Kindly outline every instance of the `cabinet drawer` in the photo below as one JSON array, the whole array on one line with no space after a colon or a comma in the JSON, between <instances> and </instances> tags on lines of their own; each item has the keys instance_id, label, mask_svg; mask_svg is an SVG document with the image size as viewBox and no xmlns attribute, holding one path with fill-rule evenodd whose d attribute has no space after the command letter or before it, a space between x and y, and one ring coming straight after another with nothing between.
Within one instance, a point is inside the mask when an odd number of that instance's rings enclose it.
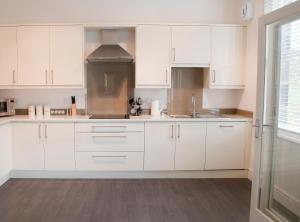
<instances>
[{"instance_id":1,"label":"cabinet drawer","mask_svg":"<svg viewBox=\"0 0 300 222\"><path fill-rule=\"evenodd\" d=\"M99 133L104 132L102 133L119 132L143 132L144 130L144 123L95 123L91 124L83 123L78 123L76 124L75 125L75 132L78 133L83 133L87 132L92 133Z\"/></svg>"},{"instance_id":2,"label":"cabinet drawer","mask_svg":"<svg viewBox=\"0 0 300 222\"><path fill-rule=\"evenodd\" d=\"M143 158L144 152L76 152L76 164L77 170L96 171L143 171Z\"/></svg>"},{"instance_id":3,"label":"cabinet drawer","mask_svg":"<svg viewBox=\"0 0 300 222\"><path fill-rule=\"evenodd\" d=\"M76 151L144 151L144 132L132 132L130 133L76 133L75 138L75 147Z\"/></svg>"}]
</instances>

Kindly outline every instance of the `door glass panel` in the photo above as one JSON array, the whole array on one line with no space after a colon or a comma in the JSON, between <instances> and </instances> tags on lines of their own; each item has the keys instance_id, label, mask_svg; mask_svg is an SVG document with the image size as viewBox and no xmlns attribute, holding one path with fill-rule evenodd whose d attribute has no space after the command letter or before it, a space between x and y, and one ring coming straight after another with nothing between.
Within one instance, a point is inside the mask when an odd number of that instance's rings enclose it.
<instances>
[{"instance_id":1,"label":"door glass panel","mask_svg":"<svg viewBox=\"0 0 300 222\"><path fill-rule=\"evenodd\" d=\"M262 145L260 176L260 195L259 208L266 214L276 220L281 221L300 221L300 18L292 21L281 21L267 26L267 31L266 35L267 39L265 74L263 129L262 138Z\"/></svg>"}]
</instances>

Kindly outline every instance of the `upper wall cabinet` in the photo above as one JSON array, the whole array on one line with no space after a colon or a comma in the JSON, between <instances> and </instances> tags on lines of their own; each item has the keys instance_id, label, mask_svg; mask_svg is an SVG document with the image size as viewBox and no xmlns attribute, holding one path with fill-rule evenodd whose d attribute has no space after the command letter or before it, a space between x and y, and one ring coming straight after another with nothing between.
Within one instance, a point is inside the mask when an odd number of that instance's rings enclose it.
<instances>
[{"instance_id":1,"label":"upper wall cabinet","mask_svg":"<svg viewBox=\"0 0 300 222\"><path fill-rule=\"evenodd\" d=\"M0 27L0 86L12 86L16 84L17 80L17 52L16 31L16 27Z\"/></svg>"},{"instance_id":2,"label":"upper wall cabinet","mask_svg":"<svg viewBox=\"0 0 300 222\"><path fill-rule=\"evenodd\" d=\"M18 60L18 86L42 86L83 87L83 27L80 25L70 25L68 26L17 26Z\"/></svg>"},{"instance_id":3,"label":"upper wall cabinet","mask_svg":"<svg viewBox=\"0 0 300 222\"><path fill-rule=\"evenodd\" d=\"M83 85L83 60L84 62L83 53L83 31L82 26L51 26L50 29L50 77L49 82L55 86L74 85Z\"/></svg>"},{"instance_id":4,"label":"upper wall cabinet","mask_svg":"<svg viewBox=\"0 0 300 222\"><path fill-rule=\"evenodd\" d=\"M206 87L213 88L223 88L242 89L244 86L244 61L245 57L246 37L246 31L245 27L227 26L213 26L212 29L212 38L211 63L209 73L205 77L205 81Z\"/></svg>"},{"instance_id":5,"label":"upper wall cabinet","mask_svg":"<svg viewBox=\"0 0 300 222\"><path fill-rule=\"evenodd\" d=\"M157 25L139 25L136 29L136 88L169 88L171 83L170 78L171 77L170 70L170 41L171 29L169 26Z\"/></svg>"},{"instance_id":6,"label":"upper wall cabinet","mask_svg":"<svg viewBox=\"0 0 300 222\"><path fill-rule=\"evenodd\" d=\"M17 28L18 54L18 84L24 86L36 86L47 85L49 82L49 26L21 26Z\"/></svg>"},{"instance_id":7,"label":"upper wall cabinet","mask_svg":"<svg viewBox=\"0 0 300 222\"><path fill-rule=\"evenodd\" d=\"M190 66L195 67L199 66L202 67L209 66L210 62L211 48L211 34L209 26L172 26L172 51L171 60L172 66Z\"/></svg>"}]
</instances>

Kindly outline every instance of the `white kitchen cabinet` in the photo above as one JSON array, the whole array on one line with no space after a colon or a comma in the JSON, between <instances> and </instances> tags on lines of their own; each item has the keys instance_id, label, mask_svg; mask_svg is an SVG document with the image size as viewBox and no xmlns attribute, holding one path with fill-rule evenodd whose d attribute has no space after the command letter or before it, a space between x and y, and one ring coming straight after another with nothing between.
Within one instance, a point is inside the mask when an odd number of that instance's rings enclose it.
<instances>
[{"instance_id":1,"label":"white kitchen cabinet","mask_svg":"<svg viewBox=\"0 0 300 222\"><path fill-rule=\"evenodd\" d=\"M74 123L13 123L13 137L18 139L13 139L13 168L16 170L75 170L74 149Z\"/></svg>"},{"instance_id":2,"label":"white kitchen cabinet","mask_svg":"<svg viewBox=\"0 0 300 222\"><path fill-rule=\"evenodd\" d=\"M50 53L49 43L50 39L49 32L49 26L18 26L17 29L18 58L18 84L24 86L43 86L49 84L49 65Z\"/></svg>"},{"instance_id":3,"label":"white kitchen cabinet","mask_svg":"<svg viewBox=\"0 0 300 222\"><path fill-rule=\"evenodd\" d=\"M206 159L205 170L231 169L244 169L245 165L245 152L247 144L247 127L245 122L208 122L207 125L206 150Z\"/></svg>"},{"instance_id":4,"label":"white kitchen cabinet","mask_svg":"<svg viewBox=\"0 0 300 222\"><path fill-rule=\"evenodd\" d=\"M12 141L11 134L11 125L9 124L3 124L5 125L0 125L0 142L1 140L0 151L1 155L0 156L0 186L9 178L9 174L12 168L12 161L11 142Z\"/></svg>"},{"instance_id":5,"label":"white kitchen cabinet","mask_svg":"<svg viewBox=\"0 0 300 222\"><path fill-rule=\"evenodd\" d=\"M13 169L18 170L44 170L44 152L42 136L42 125L39 123L14 123L13 126L13 165Z\"/></svg>"},{"instance_id":6,"label":"white kitchen cabinet","mask_svg":"<svg viewBox=\"0 0 300 222\"><path fill-rule=\"evenodd\" d=\"M209 67L210 62L211 48L211 32L209 26L172 26L172 52L171 60L172 66L189 66L194 67L199 66L203 67L204 66Z\"/></svg>"},{"instance_id":7,"label":"white kitchen cabinet","mask_svg":"<svg viewBox=\"0 0 300 222\"><path fill-rule=\"evenodd\" d=\"M212 88L237 89L242 89L244 86L244 62L245 58L246 36L246 27L228 26L212 26L212 42L211 59L211 63L210 68L208 72L205 76L205 87Z\"/></svg>"},{"instance_id":8,"label":"white kitchen cabinet","mask_svg":"<svg viewBox=\"0 0 300 222\"><path fill-rule=\"evenodd\" d=\"M50 26L50 71L49 80L50 84L57 86L77 86L75 85L82 86L83 84L83 26L79 25L70 26Z\"/></svg>"},{"instance_id":9,"label":"white kitchen cabinet","mask_svg":"<svg viewBox=\"0 0 300 222\"><path fill-rule=\"evenodd\" d=\"M44 133L45 160L45 170L75 170L75 163L74 158L75 160L74 143L74 123L48 123L43 125Z\"/></svg>"},{"instance_id":10,"label":"white kitchen cabinet","mask_svg":"<svg viewBox=\"0 0 300 222\"><path fill-rule=\"evenodd\" d=\"M136 28L136 88L169 88L171 83L170 62L170 45L171 29L169 26L157 25L138 25Z\"/></svg>"},{"instance_id":11,"label":"white kitchen cabinet","mask_svg":"<svg viewBox=\"0 0 300 222\"><path fill-rule=\"evenodd\" d=\"M11 86L16 84L17 82L17 50L16 31L16 27L0 27L0 81L0 86Z\"/></svg>"},{"instance_id":12,"label":"white kitchen cabinet","mask_svg":"<svg viewBox=\"0 0 300 222\"><path fill-rule=\"evenodd\" d=\"M175 123L171 122L154 122L150 123L145 123L145 147L144 170L146 171L165 171L174 170L175 141Z\"/></svg>"},{"instance_id":13,"label":"white kitchen cabinet","mask_svg":"<svg viewBox=\"0 0 300 222\"><path fill-rule=\"evenodd\" d=\"M175 164L175 170L203 170L205 162L205 152L206 122L180 122L176 124L176 141Z\"/></svg>"},{"instance_id":14,"label":"white kitchen cabinet","mask_svg":"<svg viewBox=\"0 0 300 222\"><path fill-rule=\"evenodd\" d=\"M145 132L145 157L144 170L156 171L167 170L204 170L205 154L205 145L206 123L197 123L169 122L167 123L146 123Z\"/></svg>"}]
</instances>

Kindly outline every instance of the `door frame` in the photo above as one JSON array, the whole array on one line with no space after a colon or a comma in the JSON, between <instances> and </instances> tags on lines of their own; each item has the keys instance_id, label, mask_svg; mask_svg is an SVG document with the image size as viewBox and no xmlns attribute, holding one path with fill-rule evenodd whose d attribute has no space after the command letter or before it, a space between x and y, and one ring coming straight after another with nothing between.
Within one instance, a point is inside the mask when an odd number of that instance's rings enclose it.
<instances>
[{"instance_id":1,"label":"door frame","mask_svg":"<svg viewBox=\"0 0 300 222\"><path fill-rule=\"evenodd\" d=\"M296 17L300 17L300 1L297 1L288 5L263 16L259 19L258 26L258 72L257 83L256 122L255 126L256 128L254 158L254 173L252 183L251 205L250 214L250 222L272 222L273 220L262 212L258 207L260 199L260 172L261 168L260 165L261 161L262 145L262 139L264 100L265 79L266 59L266 40L267 26L277 22Z\"/></svg>"}]
</instances>

